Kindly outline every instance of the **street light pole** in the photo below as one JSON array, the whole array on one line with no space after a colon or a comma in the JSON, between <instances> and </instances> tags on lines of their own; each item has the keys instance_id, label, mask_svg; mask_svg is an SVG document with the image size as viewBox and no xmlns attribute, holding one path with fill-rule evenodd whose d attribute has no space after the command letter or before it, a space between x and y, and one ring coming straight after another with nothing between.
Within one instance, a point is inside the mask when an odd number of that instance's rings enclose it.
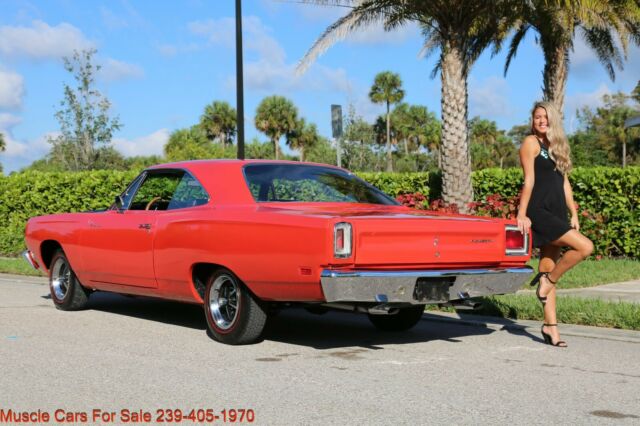
<instances>
[{"instance_id":1,"label":"street light pole","mask_svg":"<svg viewBox=\"0 0 640 426\"><path fill-rule=\"evenodd\" d=\"M243 93L243 67L242 44L242 23L241 0L236 0L236 65L237 97L237 158L243 161L245 156L244 149L244 116Z\"/></svg>"}]
</instances>

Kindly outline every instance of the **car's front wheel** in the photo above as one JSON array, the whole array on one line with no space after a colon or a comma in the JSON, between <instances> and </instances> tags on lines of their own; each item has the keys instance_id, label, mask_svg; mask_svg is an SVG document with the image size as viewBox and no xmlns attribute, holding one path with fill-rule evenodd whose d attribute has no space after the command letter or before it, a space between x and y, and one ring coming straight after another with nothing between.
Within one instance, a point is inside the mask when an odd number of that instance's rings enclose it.
<instances>
[{"instance_id":1,"label":"car's front wheel","mask_svg":"<svg viewBox=\"0 0 640 426\"><path fill-rule=\"evenodd\" d=\"M88 297L89 293L80 283L72 269L68 260L64 252L60 249L55 252L52 258L49 270L49 283L52 300L56 308L67 311L84 309L88 303Z\"/></svg>"},{"instance_id":2,"label":"car's front wheel","mask_svg":"<svg viewBox=\"0 0 640 426\"><path fill-rule=\"evenodd\" d=\"M226 269L220 269L212 274L208 279L204 295L204 308L208 329L214 339L223 343L235 345L255 343L260 340L267 321L267 314L263 303L253 295L239 279L230 271Z\"/></svg>"},{"instance_id":3,"label":"car's front wheel","mask_svg":"<svg viewBox=\"0 0 640 426\"><path fill-rule=\"evenodd\" d=\"M396 314L384 315L378 315L368 314L369 319L376 328L385 331L405 331L415 326L420 320L424 312L425 306L423 305L410 306L412 307L400 308Z\"/></svg>"}]
</instances>

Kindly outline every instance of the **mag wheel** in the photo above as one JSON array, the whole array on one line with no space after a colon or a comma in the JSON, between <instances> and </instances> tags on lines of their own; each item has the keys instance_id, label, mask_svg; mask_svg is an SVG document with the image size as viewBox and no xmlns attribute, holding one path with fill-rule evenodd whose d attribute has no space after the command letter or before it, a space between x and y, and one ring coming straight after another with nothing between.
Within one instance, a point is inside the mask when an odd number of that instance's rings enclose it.
<instances>
[{"instance_id":1,"label":"mag wheel","mask_svg":"<svg viewBox=\"0 0 640 426\"><path fill-rule=\"evenodd\" d=\"M423 316L425 305L417 305L405 308L400 308L398 313L389 315L376 315L368 314L369 319L376 328L385 331L404 331L409 329L416 325Z\"/></svg>"},{"instance_id":2,"label":"mag wheel","mask_svg":"<svg viewBox=\"0 0 640 426\"><path fill-rule=\"evenodd\" d=\"M214 339L223 343L235 345L255 343L259 341L265 326L267 318L266 311L261 301L254 296L230 270L220 269L211 275L207 283L204 296L204 305L205 315L209 332Z\"/></svg>"},{"instance_id":3,"label":"mag wheel","mask_svg":"<svg viewBox=\"0 0 640 426\"><path fill-rule=\"evenodd\" d=\"M84 309L88 302L88 292L80 283L72 269L65 254L62 250L58 250L54 253L49 270L49 284L52 299L56 308L63 310L77 310Z\"/></svg>"}]
</instances>

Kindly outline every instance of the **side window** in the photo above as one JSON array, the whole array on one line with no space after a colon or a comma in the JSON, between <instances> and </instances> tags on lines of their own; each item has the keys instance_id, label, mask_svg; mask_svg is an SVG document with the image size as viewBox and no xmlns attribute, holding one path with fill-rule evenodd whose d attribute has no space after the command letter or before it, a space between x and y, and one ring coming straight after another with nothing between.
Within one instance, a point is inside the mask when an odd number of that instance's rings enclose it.
<instances>
[{"instance_id":1,"label":"side window","mask_svg":"<svg viewBox=\"0 0 640 426\"><path fill-rule=\"evenodd\" d=\"M167 171L153 172L148 172L146 177L135 194L128 210L167 210L173 198L177 188L182 178L185 173L181 171Z\"/></svg>"},{"instance_id":2,"label":"side window","mask_svg":"<svg viewBox=\"0 0 640 426\"><path fill-rule=\"evenodd\" d=\"M144 177L146 173L142 173L132 181L126 189L121 195L123 202L124 207L128 206L132 199L134 195L137 188ZM115 210L115 203L113 207Z\"/></svg>"},{"instance_id":3,"label":"side window","mask_svg":"<svg viewBox=\"0 0 640 426\"><path fill-rule=\"evenodd\" d=\"M186 172L183 176L176 189L172 199L168 206L168 210L199 206L208 203L209 197L204 189L197 180L187 173Z\"/></svg>"}]
</instances>

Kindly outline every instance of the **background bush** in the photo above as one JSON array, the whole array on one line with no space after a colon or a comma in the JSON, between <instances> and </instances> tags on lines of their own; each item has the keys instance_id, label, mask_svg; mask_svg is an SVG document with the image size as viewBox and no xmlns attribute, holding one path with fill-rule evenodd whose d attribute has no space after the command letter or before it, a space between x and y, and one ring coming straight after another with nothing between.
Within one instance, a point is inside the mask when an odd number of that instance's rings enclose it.
<instances>
[{"instance_id":1,"label":"background bush","mask_svg":"<svg viewBox=\"0 0 640 426\"><path fill-rule=\"evenodd\" d=\"M92 171L94 172L59 173L27 172L0 177L0 255L16 255L24 249L23 236L25 223L29 217L51 213L83 211L106 208L136 175L137 171ZM578 168L570 174L575 200L579 207L581 226L585 234L595 242L596 254L611 256L625 256L640 259L640 167L615 168L598 167L594 168ZM440 198L441 186L441 176L436 173L359 173L358 175L394 197L403 194L422 193L430 201ZM504 200L516 200L522 185L522 171L518 168L508 169L486 169L472 173L472 178L476 202L485 202L498 193Z\"/></svg>"}]
</instances>

